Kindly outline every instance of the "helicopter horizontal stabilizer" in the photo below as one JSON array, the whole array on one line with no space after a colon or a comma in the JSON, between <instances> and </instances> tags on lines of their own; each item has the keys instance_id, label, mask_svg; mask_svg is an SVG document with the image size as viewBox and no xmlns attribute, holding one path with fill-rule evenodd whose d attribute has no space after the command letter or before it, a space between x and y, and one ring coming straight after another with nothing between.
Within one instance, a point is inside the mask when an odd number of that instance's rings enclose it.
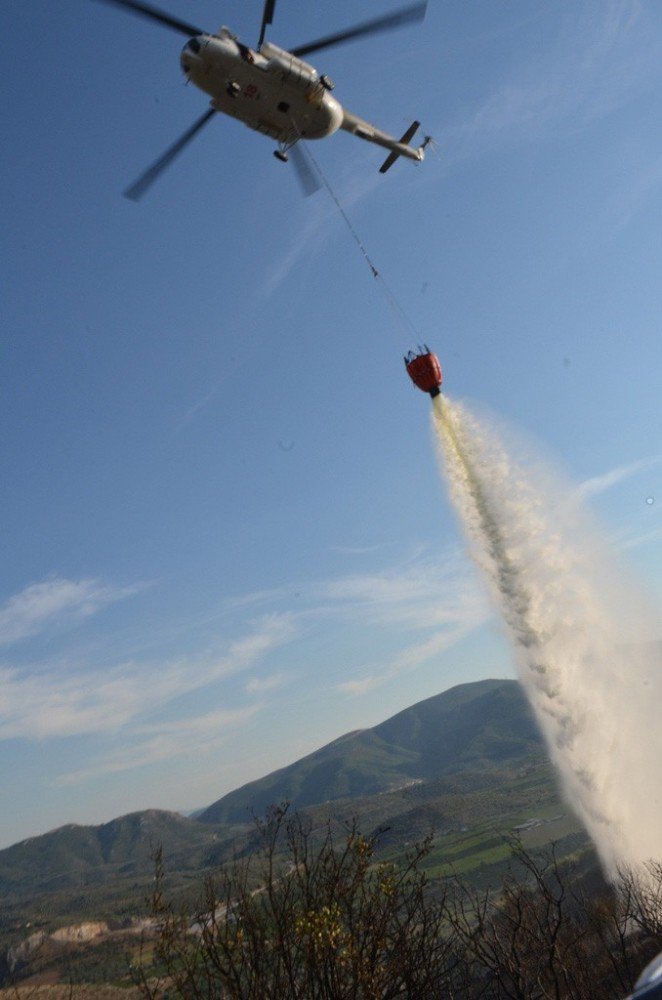
<instances>
[{"instance_id":1,"label":"helicopter horizontal stabilizer","mask_svg":"<svg viewBox=\"0 0 662 1000\"><path fill-rule=\"evenodd\" d=\"M398 142L399 146L407 146L421 124L415 120ZM402 154L402 150L395 148L389 155L380 168L381 173L387 172L393 164Z\"/></svg>"}]
</instances>

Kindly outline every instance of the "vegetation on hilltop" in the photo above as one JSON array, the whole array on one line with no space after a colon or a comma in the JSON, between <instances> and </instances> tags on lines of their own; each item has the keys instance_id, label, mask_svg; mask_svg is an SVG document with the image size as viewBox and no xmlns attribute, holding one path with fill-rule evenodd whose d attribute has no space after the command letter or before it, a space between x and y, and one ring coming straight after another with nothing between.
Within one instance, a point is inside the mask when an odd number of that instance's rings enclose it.
<instances>
[{"instance_id":1,"label":"vegetation on hilltop","mask_svg":"<svg viewBox=\"0 0 662 1000\"><path fill-rule=\"evenodd\" d=\"M470 817L457 815L458 798L471 794L475 803L484 798L483 815L497 815L503 806L489 804L493 789L502 788L545 758L544 749L525 697L515 681L488 680L458 686L404 710L375 728L351 733L295 763L222 798L195 819L159 810L140 811L98 826L69 825L0 851L0 894L8 905L50 896L49 911L55 897L99 897L98 888L106 886L110 895L150 877L154 847L163 846L172 872L199 872L224 862L239 850L250 849L253 815L262 815L273 802L289 801L298 809L332 808L334 812L375 816L375 824L398 812L407 813L423 800L436 803L432 808L434 826L441 830Z\"/></svg>"},{"instance_id":2,"label":"vegetation on hilltop","mask_svg":"<svg viewBox=\"0 0 662 1000\"><path fill-rule=\"evenodd\" d=\"M261 816L274 801L289 801L298 809L345 798L364 798L416 780L431 780L468 771L476 773L514 767L530 758L531 754L544 752L540 734L527 701L517 681L487 680L457 686L411 707L373 728L346 735L289 766L248 784L216 801L197 817L203 823L243 823L255 813Z\"/></svg>"},{"instance_id":3,"label":"vegetation on hilltop","mask_svg":"<svg viewBox=\"0 0 662 1000\"><path fill-rule=\"evenodd\" d=\"M515 681L489 681L461 686L412 707L373 729L351 734L286 769L235 793L232 806L248 814L255 792L291 787L306 788L313 802L295 812L301 829L307 831L309 856L323 869L324 844L342 845L358 815L374 873L401 870L404 858L416 856L415 876L436 901L448 899L449 885L462 885L467 892L492 895L512 867L510 838L517 833L526 852L545 850L554 840L557 865L573 864L573 880L597 868L596 858L579 823L558 796L554 775L527 706ZM4 903L0 916L0 952L14 949L13 978L29 982L112 982L127 986L140 949L137 924L148 915L147 900L154 888L153 853L160 847L169 871L159 888L172 913L195 913L202 880L229 885L240 869L247 873L244 889L251 893L265 884L259 866L265 825L203 822L151 809L96 827L69 826L0 852L0 887ZM108 930L87 942L52 937L55 930L87 920L106 921ZM356 788L366 781L373 791L334 799L340 775ZM34 935L40 945L23 958L17 948ZM153 947L148 927L143 958L151 969ZM287 852L281 836L277 865L287 871Z\"/></svg>"},{"instance_id":4,"label":"vegetation on hilltop","mask_svg":"<svg viewBox=\"0 0 662 1000\"><path fill-rule=\"evenodd\" d=\"M561 862L554 848L538 853L525 850L518 839L510 838L511 865L498 888L476 889L459 875L431 882L423 868L430 841L413 845L395 861L379 859L377 835L364 836L354 821L337 838L329 825L321 838L306 819L277 807L260 827L261 850L208 882L194 919L172 905L157 882L152 909L159 928L156 949L140 971L144 1000L160 1000L165 985L168 996L191 1000L344 1000L349 997L365 1000L438 1000L444 996L459 1000L616 1000L630 992L643 965L662 948L662 865L651 864L644 877L625 872L609 887L594 870L587 875L572 861Z\"/></svg>"}]
</instances>

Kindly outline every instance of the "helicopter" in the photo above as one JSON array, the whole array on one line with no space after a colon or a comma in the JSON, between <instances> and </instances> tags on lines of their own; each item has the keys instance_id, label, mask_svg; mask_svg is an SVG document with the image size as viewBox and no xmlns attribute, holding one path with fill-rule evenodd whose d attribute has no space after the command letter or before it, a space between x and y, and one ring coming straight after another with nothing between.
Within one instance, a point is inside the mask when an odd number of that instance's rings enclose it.
<instances>
[{"instance_id":1,"label":"helicopter","mask_svg":"<svg viewBox=\"0 0 662 1000\"><path fill-rule=\"evenodd\" d=\"M256 49L245 46L225 25L215 33L209 33L142 0L102 0L106 4L122 8L185 35L187 39L180 56L180 66L186 78L211 98L209 109L124 191L125 197L138 201L204 126L218 113L230 116L278 142L274 154L280 161L287 162L290 151L305 192L309 194L319 186L297 144L302 140L322 139L341 129L390 151L379 171L385 173L400 156L419 162L423 160L425 148L431 140L427 135L417 148L409 145L420 124L415 120L400 139L387 134L343 107L331 93L335 86L328 76L322 75L302 57L352 39L384 31L423 19L428 2L419 2L337 33L323 37L288 51L265 39L266 27L272 23L276 0L265 0L260 31Z\"/></svg>"}]
</instances>

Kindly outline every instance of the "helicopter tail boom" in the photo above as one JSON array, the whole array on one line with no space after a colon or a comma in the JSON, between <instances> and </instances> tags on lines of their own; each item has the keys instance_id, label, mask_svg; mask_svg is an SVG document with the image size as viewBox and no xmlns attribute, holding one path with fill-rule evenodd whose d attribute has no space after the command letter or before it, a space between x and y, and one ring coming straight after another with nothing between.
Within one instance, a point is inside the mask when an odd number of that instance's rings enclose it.
<instances>
[{"instance_id":1,"label":"helicopter tail boom","mask_svg":"<svg viewBox=\"0 0 662 1000\"><path fill-rule=\"evenodd\" d=\"M387 171L397 159L401 156L420 162L424 159L424 149L426 141L418 148L408 145L420 124L415 120L399 140L384 132L345 109L344 108L341 128L360 138L388 149L390 153L380 170L383 173Z\"/></svg>"}]
</instances>

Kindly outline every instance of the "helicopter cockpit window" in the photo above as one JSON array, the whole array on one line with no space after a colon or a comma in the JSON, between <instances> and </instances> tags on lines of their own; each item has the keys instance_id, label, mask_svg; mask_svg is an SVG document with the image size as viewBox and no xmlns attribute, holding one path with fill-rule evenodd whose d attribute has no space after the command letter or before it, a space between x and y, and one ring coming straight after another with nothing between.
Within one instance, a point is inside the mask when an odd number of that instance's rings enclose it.
<instances>
[{"instance_id":1,"label":"helicopter cockpit window","mask_svg":"<svg viewBox=\"0 0 662 1000\"><path fill-rule=\"evenodd\" d=\"M197 54L200 52L201 47L200 43L197 38L191 38L185 47Z\"/></svg>"}]
</instances>

